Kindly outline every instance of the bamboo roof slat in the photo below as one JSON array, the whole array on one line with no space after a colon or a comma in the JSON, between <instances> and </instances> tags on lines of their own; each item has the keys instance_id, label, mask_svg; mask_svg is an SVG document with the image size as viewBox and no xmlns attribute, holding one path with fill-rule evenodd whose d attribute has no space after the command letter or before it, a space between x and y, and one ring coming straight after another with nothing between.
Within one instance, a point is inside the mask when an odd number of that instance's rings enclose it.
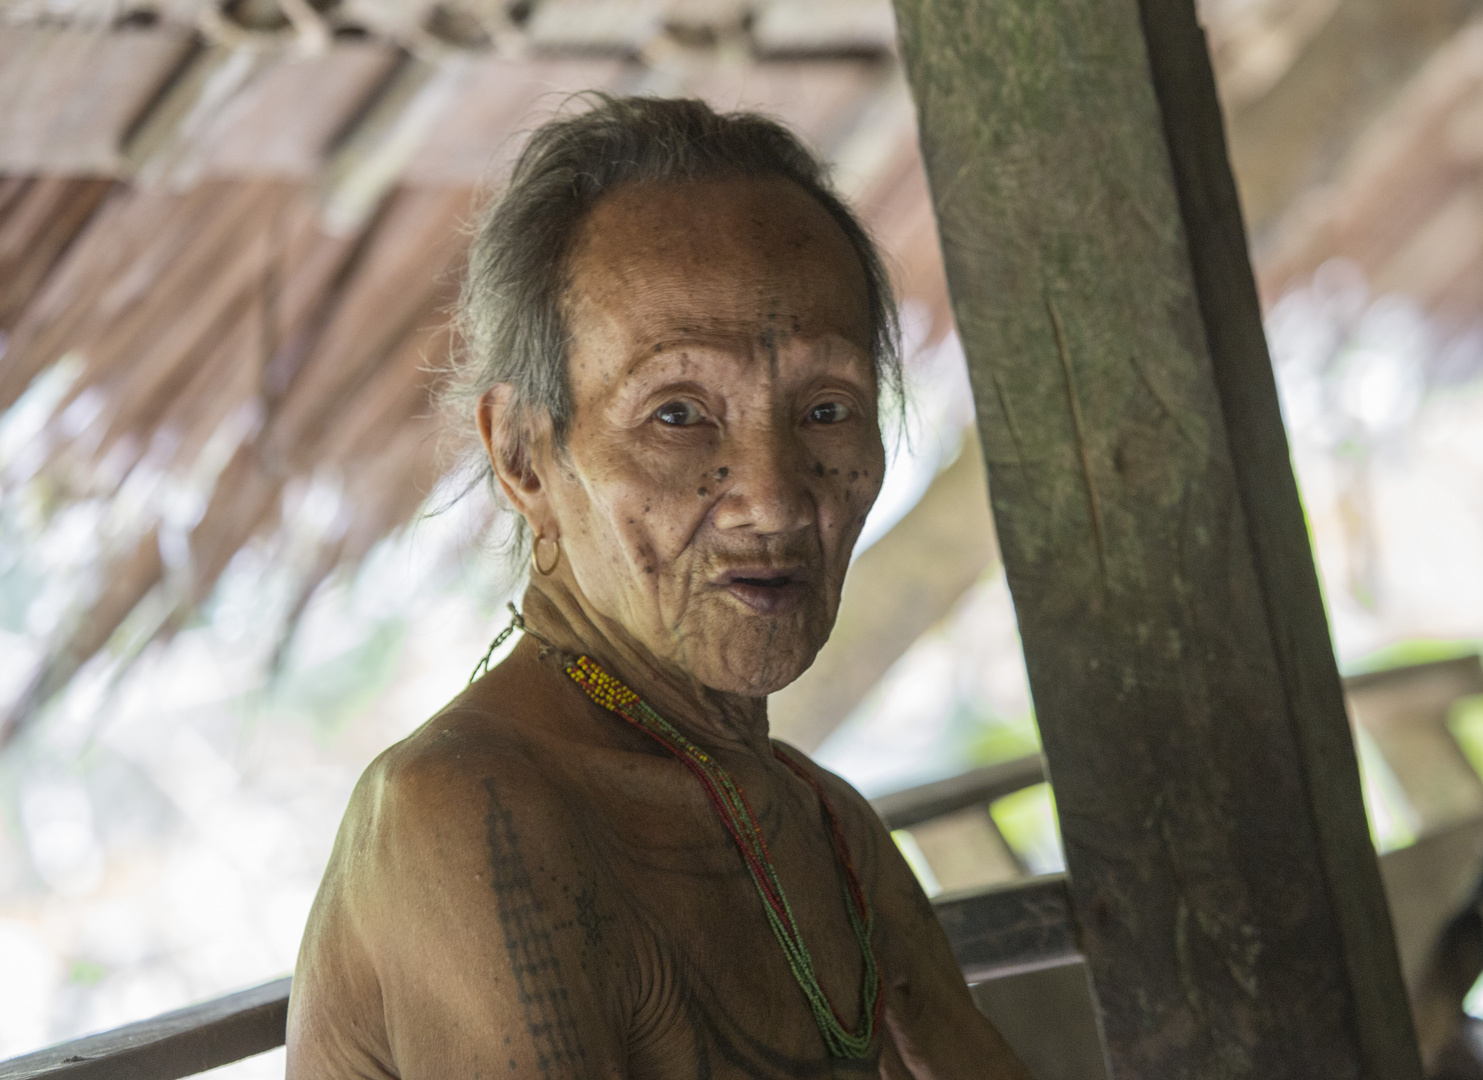
<instances>
[{"instance_id":1,"label":"bamboo roof slat","mask_svg":"<svg viewBox=\"0 0 1483 1080\"><path fill-rule=\"evenodd\" d=\"M311 448L304 448L317 460L335 463L348 472L356 470L361 462L382 452L389 434L413 424L418 430L417 438L438 431L429 392L434 382L430 366L446 355L452 343L446 326L437 325L437 309L442 303L429 304L423 326L401 339L393 353L370 375L343 409L343 418L333 417L315 433L318 437ZM452 290L434 296L434 301L452 301ZM416 499L428 493L425 485Z\"/></svg>"},{"instance_id":2,"label":"bamboo roof slat","mask_svg":"<svg viewBox=\"0 0 1483 1080\"><path fill-rule=\"evenodd\" d=\"M398 50L383 42L337 41L321 55L304 55L284 48L272 62L231 97L193 144L194 166L203 178L249 178L262 177L308 179L318 176L329 148L363 110L400 61Z\"/></svg>"},{"instance_id":3,"label":"bamboo roof slat","mask_svg":"<svg viewBox=\"0 0 1483 1080\"><path fill-rule=\"evenodd\" d=\"M0 716L0 749L8 744L45 702L64 687L81 666L99 650L161 578L164 570L156 531L152 530L136 540L128 552L114 558L100 569L99 587L91 603L73 612L70 621L62 627L44 661L18 696Z\"/></svg>"},{"instance_id":4,"label":"bamboo roof slat","mask_svg":"<svg viewBox=\"0 0 1483 1080\"><path fill-rule=\"evenodd\" d=\"M0 331L10 332L72 241L77 237L110 189L110 180L51 176L35 177L12 177L0 179Z\"/></svg>"},{"instance_id":5,"label":"bamboo roof slat","mask_svg":"<svg viewBox=\"0 0 1483 1080\"><path fill-rule=\"evenodd\" d=\"M814 54L832 52L885 52L894 48L896 32L894 12L889 0L767 0L758 6L752 32L761 54Z\"/></svg>"},{"instance_id":6,"label":"bamboo roof slat","mask_svg":"<svg viewBox=\"0 0 1483 1080\"><path fill-rule=\"evenodd\" d=\"M887 86L889 69L873 61L846 58L813 61L783 60L742 65L698 64L690 67L678 91L700 97L723 109L744 109L762 112L781 120L813 146L833 149L859 120L867 103Z\"/></svg>"},{"instance_id":7,"label":"bamboo roof slat","mask_svg":"<svg viewBox=\"0 0 1483 1080\"><path fill-rule=\"evenodd\" d=\"M636 55L663 30L668 0L544 0L534 10L524 30L531 45L537 49L561 49Z\"/></svg>"},{"instance_id":8,"label":"bamboo roof slat","mask_svg":"<svg viewBox=\"0 0 1483 1080\"><path fill-rule=\"evenodd\" d=\"M189 544L191 557L189 607L204 599L230 560L249 539L275 520L286 476L264 467L253 441L245 441L240 446L218 480L200 521L190 533Z\"/></svg>"},{"instance_id":9,"label":"bamboo roof slat","mask_svg":"<svg viewBox=\"0 0 1483 1080\"><path fill-rule=\"evenodd\" d=\"M331 433L340 416L357 410L357 396L409 336L446 316L441 310L452 300L451 285L467 242L458 226L471 204L468 190L399 189L368 241L357 274L350 280L322 332L264 431L263 442L268 457L300 469L313 461L319 441ZM426 357L424 367L441 359Z\"/></svg>"},{"instance_id":10,"label":"bamboo roof slat","mask_svg":"<svg viewBox=\"0 0 1483 1080\"><path fill-rule=\"evenodd\" d=\"M155 293L156 303L163 301L172 271L179 274L193 248L205 248L229 235L235 223L231 215L218 215L224 193L240 197L241 193L199 188L182 196L158 190L130 190L103 206L18 323L13 333L6 371L0 374L0 404L8 404L40 369L70 349L86 350L115 319L136 311ZM200 270L194 264L183 275L190 282Z\"/></svg>"},{"instance_id":11,"label":"bamboo roof slat","mask_svg":"<svg viewBox=\"0 0 1483 1080\"><path fill-rule=\"evenodd\" d=\"M520 133L531 129L572 94L591 89L620 92L640 74L636 66L612 59L532 58L519 60L489 55L467 63L462 89L431 125L400 179L403 184L415 187L439 186L472 187L489 184L502 160L514 155Z\"/></svg>"},{"instance_id":12,"label":"bamboo roof slat","mask_svg":"<svg viewBox=\"0 0 1483 1080\"><path fill-rule=\"evenodd\" d=\"M0 330L8 334L0 377L0 412L64 355L77 375L24 467L49 471L62 498L107 497L122 484L180 489L204 505L198 518L162 520L152 557L137 548L164 511L153 503L105 562L117 596L56 637L51 679L96 652L148 592L163 581L182 619L244 543L294 551L301 594L411 517L444 468L429 396L433 367L449 349L446 319L475 206L530 131L578 90L699 95L721 109L754 108L783 119L837 165L837 180L884 248L910 311L912 342L934 344L953 329L937 236L916 141L915 113L892 55L888 6L877 0L537 0L521 28L495 0L452 0L440 14L432 0L347 0L322 14L320 33L245 24L199 0L158 0L156 26L112 26L123 10L112 0L0 1ZM1474 214L1483 152L1477 48L1459 37L1416 86L1303 211L1275 225L1262 279L1268 295L1337 251L1356 258L1376 282L1425 282L1424 302L1459 316L1483 307L1483 212ZM1234 73L1233 146L1298 129L1268 115L1306 79L1331 71L1337 41L1377 39L1355 21L1355 0L1204 0L1203 11L1221 70ZM338 522L303 551L285 538L304 523L283 519L306 484L339 490ZM1446 259L1421 260L1404 245L1420 231L1444 234Z\"/></svg>"},{"instance_id":13,"label":"bamboo roof slat","mask_svg":"<svg viewBox=\"0 0 1483 1080\"><path fill-rule=\"evenodd\" d=\"M1325 260L1339 254L1355 261L1380 290L1401 289L1459 329L1477 320L1483 292L1477 269L1483 258L1483 54L1483 23L1481 19L1459 34L1430 60L1353 150L1333 182L1309 194L1290 210L1279 243L1261 264L1259 280L1265 296L1275 299L1290 281L1309 275Z\"/></svg>"},{"instance_id":14,"label":"bamboo roof slat","mask_svg":"<svg viewBox=\"0 0 1483 1080\"><path fill-rule=\"evenodd\" d=\"M77 305L78 294L86 291L95 303L111 273L126 263L134 238L125 227L135 198L119 193L112 198L105 198L77 235L67 252L56 264L11 327L5 364L0 365L0 409L8 409L43 369L69 351L81 330L72 320L91 311L90 305Z\"/></svg>"},{"instance_id":15,"label":"bamboo roof slat","mask_svg":"<svg viewBox=\"0 0 1483 1080\"><path fill-rule=\"evenodd\" d=\"M0 171L15 173L57 173L108 176L120 171L124 139L191 49L192 35L180 25L112 32L89 28L0 25Z\"/></svg>"}]
</instances>

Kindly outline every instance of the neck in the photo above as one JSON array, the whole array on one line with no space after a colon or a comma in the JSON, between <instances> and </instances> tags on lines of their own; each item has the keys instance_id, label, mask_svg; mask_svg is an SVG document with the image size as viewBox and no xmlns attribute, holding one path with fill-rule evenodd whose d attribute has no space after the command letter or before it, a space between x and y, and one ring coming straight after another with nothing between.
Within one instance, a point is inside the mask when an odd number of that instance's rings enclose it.
<instances>
[{"instance_id":1,"label":"neck","mask_svg":"<svg viewBox=\"0 0 1483 1080\"><path fill-rule=\"evenodd\" d=\"M594 611L577 589L559 576L533 577L523 599L523 616L530 633L562 653L587 655L645 699L649 705L694 741L711 749L730 747L771 759L772 752L768 734L767 699L722 692L703 686L681 668L657 656L618 623Z\"/></svg>"}]
</instances>

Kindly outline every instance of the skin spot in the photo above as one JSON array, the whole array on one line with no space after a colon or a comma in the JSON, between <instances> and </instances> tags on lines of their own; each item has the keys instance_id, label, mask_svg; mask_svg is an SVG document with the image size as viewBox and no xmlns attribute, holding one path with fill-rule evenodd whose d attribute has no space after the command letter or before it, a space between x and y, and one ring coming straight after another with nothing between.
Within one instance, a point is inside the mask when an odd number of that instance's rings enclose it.
<instances>
[{"instance_id":1,"label":"skin spot","mask_svg":"<svg viewBox=\"0 0 1483 1080\"><path fill-rule=\"evenodd\" d=\"M729 467L723 466L717 470L717 480L724 480L729 474Z\"/></svg>"},{"instance_id":2,"label":"skin spot","mask_svg":"<svg viewBox=\"0 0 1483 1080\"><path fill-rule=\"evenodd\" d=\"M813 471L815 475L822 478L826 475L825 466L820 462L816 462L813 467Z\"/></svg>"},{"instance_id":3,"label":"skin spot","mask_svg":"<svg viewBox=\"0 0 1483 1080\"><path fill-rule=\"evenodd\" d=\"M698 488L697 493L698 497L704 497L708 495L708 489L703 486Z\"/></svg>"},{"instance_id":4,"label":"skin spot","mask_svg":"<svg viewBox=\"0 0 1483 1080\"><path fill-rule=\"evenodd\" d=\"M860 474L858 470L851 470L848 474L848 481L853 482L859 479Z\"/></svg>"}]
</instances>

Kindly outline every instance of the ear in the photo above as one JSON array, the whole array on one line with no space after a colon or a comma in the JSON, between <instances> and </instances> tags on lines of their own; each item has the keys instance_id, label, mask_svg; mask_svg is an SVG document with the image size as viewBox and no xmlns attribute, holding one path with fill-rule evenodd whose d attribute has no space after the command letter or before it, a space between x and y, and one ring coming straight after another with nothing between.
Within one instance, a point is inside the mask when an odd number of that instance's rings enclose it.
<instances>
[{"instance_id":1,"label":"ear","mask_svg":"<svg viewBox=\"0 0 1483 1080\"><path fill-rule=\"evenodd\" d=\"M543 423L530 423L527 417L517 415L512 384L502 383L485 392L477 402L476 417L478 429L500 489L515 511L523 516L536 535L559 539L560 534L545 486L537 467L543 449L550 449L550 420L542 415Z\"/></svg>"}]
</instances>

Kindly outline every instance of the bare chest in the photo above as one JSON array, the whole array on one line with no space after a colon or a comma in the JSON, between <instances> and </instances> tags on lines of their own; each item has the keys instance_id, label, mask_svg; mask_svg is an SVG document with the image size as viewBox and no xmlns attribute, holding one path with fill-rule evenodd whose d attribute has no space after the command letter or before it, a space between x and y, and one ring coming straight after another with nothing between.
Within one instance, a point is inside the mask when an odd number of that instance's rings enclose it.
<instances>
[{"instance_id":1,"label":"bare chest","mask_svg":"<svg viewBox=\"0 0 1483 1080\"><path fill-rule=\"evenodd\" d=\"M587 916L593 935L622 934L631 990L630 1073L636 1080L689 1080L693 1077L807 1077L876 1075L876 1060L831 1057L809 997L823 1001L847 1031L859 1031L866 1019L864 984L867 943L852 925L842 869L817 808L770 799L758 815L787 921L797 928L804 953L784 947L785 933L738 848L707 804L681 798L664 821L604 823L607 895L594 895Z\"/></svg>"}]
</instances>

